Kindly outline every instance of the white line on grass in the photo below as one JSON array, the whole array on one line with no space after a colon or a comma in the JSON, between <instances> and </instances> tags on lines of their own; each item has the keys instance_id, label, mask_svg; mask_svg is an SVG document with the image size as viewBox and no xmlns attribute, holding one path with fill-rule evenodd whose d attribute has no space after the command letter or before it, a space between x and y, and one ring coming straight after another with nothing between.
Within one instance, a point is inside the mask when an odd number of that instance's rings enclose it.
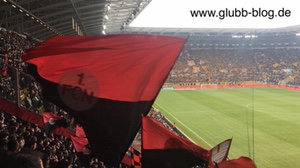
<instances>
[{"instance_id":1,"label":"white line on grass","mask_svg":"<svg viewBox=\"0 0 300 168\"><path fill-rule=\"evenodd\" d=\"M253 106L253 104L251 103L249 103L245 105L246 108L250 110L262 111L267 109L265 108L257 108L253 107ZM252 107L250 106L251 105L252 105Z\"/></svg>"},{"instance_id":2,"label":"white line on grass","mask_svg":"<svg viewBox=\"0 0 300 168\"><path fill-rule=\"evenodd\" d=\"M170 113L164 108L156 103L157 107L158 105L159 107L160 108L166 112L171 116L185 127L191 132L199 138L208 145L212 148L213 146L206 141L192 130L184 124L174 116ZM187 135L184 136L188 137L188 139L192 141ZM181 132L183 133L182 130Z\"/></svg>"},{"instance_id":3,"label":"white line on grass","mask_svg":"<svg viewBox=\"0 0 300 168\"><path fill-rule=\"evenodd\" d=\"M187 112L181 112L183 111L177 112L175 111L171 113L175 114L179 114L184 113L184 114L193 113L206 113L214 111L212 110L191 110ZM245 110L245 108L234 108L236 109L232 109L220 110L219 111L223 112L240 111ZM250 109L247 107L246 107L246 108Z\"/></svg>"},{"instance_id":4,"label":"white line on grass","mask_svg":"<svg viewBox=\"0 0 300 168\"><path fill-rule=\"evenodd\" d=\"M248 109L252 109L252 106L251 108L248 106L252 105L252 103L248 103L248 105L247 103L245 107Z\"/></svg>"}]
</instances>

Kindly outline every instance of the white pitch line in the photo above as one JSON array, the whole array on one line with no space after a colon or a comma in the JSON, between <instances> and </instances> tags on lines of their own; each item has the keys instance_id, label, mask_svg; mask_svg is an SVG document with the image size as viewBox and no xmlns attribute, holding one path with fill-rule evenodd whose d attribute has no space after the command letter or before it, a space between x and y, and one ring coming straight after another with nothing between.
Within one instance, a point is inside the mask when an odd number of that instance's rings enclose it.
<instances>
[{"instance_id":1,"label":"white pitch line","mask_svg":"<svg viewBox=\"0 0 300 168\"><path fill-rule=\"evenodd\" d=\"M267 109L265 108L257 108L251 107L249 106L254 104L253 103L249 103L245 105L246 108L250 110L256 110L261 111Z\"/></svg>"},{"instance_id":2,"label":"white pitch line","mask_svg":"<svg viewBox=\"0 0 300 168\"><path fill-rule=\"evenodd\" d=\"M208 145L212 148L213 146L206 141L192 130L184 124L170 113L164 108L156 103L156 105L160 107L160 108L166 112L176 120L180 123L182 124L180 125L182 125L195 135ZM190 139L188 136L187 137Z\"/></svg>"},{"instance_id":3,"label":"white pitch line","mask_svg":"<svg viewBox=\"0 0 300 168\"><path fill-rule=\"evenodd\" d=\"M193 113L191 114L196 113L205 113L213 111L214 110L191 110L187 112L181 112L183 111L177 112L175 111L171 113L176 114L180 114L185 113L183 114L188 114ZM234 108L236 109L232 109L220 110L218 111L224 112L239 111L245 110L245 108ZM249 108L246 106L247 109L251 109Z\"/></svg>"},{"instance_id":4,"label":"white pitch line","mask_svg":"<svg viewBox=\"0 0 300 168\"><path fill-rule=\"evenodd\" d=\"M252 105L253 104L251 103L249 103L244 106L248 109L253 109L248 106Z\"/></svg>"}]
</instances>

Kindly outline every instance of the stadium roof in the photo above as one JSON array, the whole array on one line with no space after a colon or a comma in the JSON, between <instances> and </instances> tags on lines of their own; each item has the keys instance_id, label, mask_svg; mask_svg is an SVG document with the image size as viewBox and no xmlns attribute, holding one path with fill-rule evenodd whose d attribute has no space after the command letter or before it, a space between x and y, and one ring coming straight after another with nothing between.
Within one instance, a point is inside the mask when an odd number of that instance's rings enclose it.
<instances>
[{"instance_id":1,"label":"stadium roof","mask_svg":"<svg viewBox=\"0 0 300 168\"><path fill-rule=\"evenodd\" d=\"M23 33L28 34L38 39L43 40L56 35L76 35L79 33L85 35L98 35L102 34L102 31L106 29L113 33L121 32L121 29L125 22L129 21L132 18L148 4L149 0L125 0L121 1L117 0L60 0L0 0L0 27L15 31L19 33ZM75 31L78 24L79 30ZM74 25L73 27L72 21Z\"/></svg>"},{"instance_id":2,"label":"stadium roof","mask_svg":"<svg viewBox=\"0 0 300 168\"><path fill-rule=\"evenodd\" d=\"M295 34L300 32L300 24L278 28L221 28L199 28L194 26L193 28L179 27L174 28L162 27L141 26L133 27L131 25L132 21L137 17L142 16L142 12L150 4L151 0L66 0L0 0L0 27L6 28L21 33L27 34L37 39L43 40L56 35L76 35L80 34L87 35L116 34L121 33L146 34L155 34L181 36L204 35L238 35L270 33L275 34ZM168 7L164 7L162 11L167 11ZM170 19L180 19L175 17L173 18L169 17ZM170 2L170 0L164 0L163 2L167 1ZM153 3L157 0L152 0ZM193 0L188 0L187 3ZM288 8L292 8L290 5ZM295 17L294 10L293 13Z\"/></svg>"}]
</instances>

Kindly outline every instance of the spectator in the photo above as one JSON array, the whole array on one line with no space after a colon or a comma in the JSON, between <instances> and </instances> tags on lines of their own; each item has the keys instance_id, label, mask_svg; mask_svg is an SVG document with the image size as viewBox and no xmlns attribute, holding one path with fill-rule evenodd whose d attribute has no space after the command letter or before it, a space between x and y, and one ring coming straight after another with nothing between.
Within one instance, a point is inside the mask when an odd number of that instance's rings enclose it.
<instances>
[{"instance_id":1,"label":"spectator","mask_svg":"<svg viewBox=\"0 0 300 168\"><path fill-rule=\"evenodd\" d=\"M6 139L0 139L0 160L6 158L7 156L7 144L8 140Z\"/></svg>"},{"instance_id":2,"label":"spectator","mask_svg":"<svg viewBox=\"0 0 300 168\"><path fill-rule=\"evenodd\" d=\"M20 150L20 145L18 141L16 140L12 139L8 141L7 146L7 154L8 156L11 155L18 153Z\"/></svg>"},{"instance_id":3,"label":"spectator","mask_svg":"<svg viewBox=\"0 0 300 168\"><path fill-rule=\"evenodd\" d=\"M12 154L4 160L2 160L0 161L1 167L6 168L43 168L43 165L42 158L37 152L29 151L23 151L21 152Z\"/></svg>"}]
</instances>

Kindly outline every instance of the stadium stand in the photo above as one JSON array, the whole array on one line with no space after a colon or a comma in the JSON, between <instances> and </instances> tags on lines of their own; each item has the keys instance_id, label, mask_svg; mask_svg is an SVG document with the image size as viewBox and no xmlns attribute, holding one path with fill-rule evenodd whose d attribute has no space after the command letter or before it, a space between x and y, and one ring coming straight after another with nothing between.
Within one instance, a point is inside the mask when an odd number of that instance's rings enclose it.
<instances>
[{"instance_id":1,"label":"stadium stand","mask_svg":"<svg viewBox=\"0 0 300 168\"><path fill-rule=\"evenodd\" d=\"M37 160L42 160L44 168L66 167L70 165L73 167L105 167L104 163L95 158L87 161L87 166L82 164L80 158L76 152L72 143L71 139L61 135L53 134L53 133L48 136L40 125L24 121L6 112L1 110L0 121L0 161L2 165L12 164L13 159L23 157L31 163L30 159ZM73 118L64 111L43 98L41 86L27 73L26 69L27 65L21 61L21 56L24 51L36 45L33 41L18 33L1 28L0 35L0 65L1 71L0 82L0 98L4 99L19 108L22 108L29 112L34 113L41 116L43 112L47 111L64 117L69 125L69 129L74 130L76 123ZM168 128L172 129L170 126L171 122L164 118L160 112L156 109L152 108L150 114ZM124 164L121 164L120 167L128 167ZM140 141L139 137L136 141Z\"/></svg>"},{"instance_id":2,"label":"stadium stand","mask_svg":"<svg viewBox=\"0 0 300 168\"><path fill-rule=\"evenodd\" d=\"M300 56L298 48L280 48L276 49L260 48L247 48L238 50L230 48L226 49L209 49L193 50L186 47L175 64L165 84L171 86L190 84L198 85L205 84L227 84L236 85L251 82L296 86L300 86ZM50 111L56 114L65 116L69 125L69 129L74 130L76 125L76 121L64 111L55 106L48 101L44 99L41 93L42 89L40 85L26 72L27 65L21 61L21 56L24 51L38 44L35 41L23 35L1 28L0 35L0 67L1 71L0 82L0 98L7 100L14 104L18 107L23 108L33 113L40 115L45 111ZM40 128L37 124L31 124L21 120L1 110L0 119L0 159L4 160L8 157L13 157L19 153L30 150L40 152L39 156L34 155L42 160L45 168L73 166L74 167L83 167L75 151L72 141L64 136L52 134L47 137L44 130ZM159 121L165 126L179 135L184 136L179 130L171 128L173 123L164 117L154 106L150 111L149 115ZM96 158L92 158L89 167L106 167L103 163ZM140 137L138 135L134 144L140 150L139 146ZM126 167L126 165L121 165L121 167Z\"/></svg>"},{"instance_id":3,"label":"stadium stand","mask_svg":"<svg viewBox=\"0 0 300 168\"><path fill-rule=\"evenodd\" d=\"M0 67L2 70L0 88L1 88L0 97L5 99L19 107L40 115L45 111L51 111L59 115L64 115L72 129L72 116L66 116L66 112L60 109L55 107L49 102L43 99L41 92L41 88L37 82L32 77L26 73L26 64L21 62L21 56L23 51L34 46L35 44L24 36L22 36L12 31L1 29L0 34L1 43L0 50ZM0 130L1 152L1 161L9 160L9 158L19 157L19 155L24 155L23 152L27 150L40 152L39 158L43 160L44 167L66 167L71 164L74 167L82 167L76 154L71 140L63 136L52 134L47 137L44 130L39 127L38 124L32 124L21 120L1 110L1 126ZM92 159L91 167L101 162L96 159ZM2 163L6 165L11 163Z\"/></svg>"},{"instance_id":4,"label":"stadium stand","mask_svg":"<svg viewBox=\"0 0 300 168\"><path fill-rule=\"evenodd\" d=\"M174 66L166 83L171 83L174 85L179 85L185 83L191 83L196 82L199 84L233 84L244 83L250 81L260 82L274 84L295 85L299 85L299 61L299 48L258 49L249 49L215 49L207 50L209 49L195 50L185 50Z\"/></svg>"}]
</instances>

